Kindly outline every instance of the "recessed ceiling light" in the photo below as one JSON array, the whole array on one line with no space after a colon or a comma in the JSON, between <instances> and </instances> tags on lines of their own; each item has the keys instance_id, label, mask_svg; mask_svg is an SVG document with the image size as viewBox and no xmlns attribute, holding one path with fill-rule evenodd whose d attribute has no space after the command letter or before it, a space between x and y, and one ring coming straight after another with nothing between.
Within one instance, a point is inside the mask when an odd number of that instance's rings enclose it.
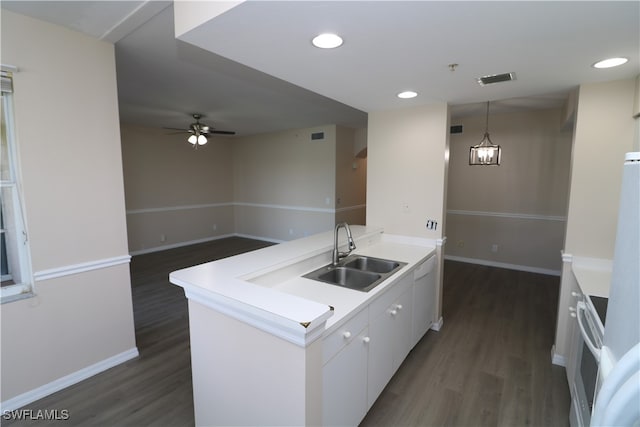
<instances>
[{"instance_id":1,"label":"recessed ceiling light","mask_svg":"<svg viewBox=\"0 0 640 427\"><path fill-rule=\"evenodd\" d=\"M403 99L408 99L416 97L418 95L416 92L412 91L404 91L397 94L397 97Z\"/></svg>"},{"instance_id":2,"label":"recessed ceiling light","mask_svg":"<svg viewBox=\"0 0 640 427\"><path fill-rule=\"evenodd\" d=\"M337 48L343 44L343 39L339 36L335 34L329 33L325 33L317 36L312 39L313 45L319 48L328 49Z\"/></svg>"},{"instance_id":3,"label":"recessed ceiling light","mask_svg":"<svg viewBox=\"0 0 640 427\"><path fill-rule=\"evenodd\" d=\"M593 67L601 69L604 68L609 68L618 66L624 64L628 62L628 58L620 57L616 57L614 58L610 58L603 60L600 61L593 64Z\"/></svg>"}]
</instances>

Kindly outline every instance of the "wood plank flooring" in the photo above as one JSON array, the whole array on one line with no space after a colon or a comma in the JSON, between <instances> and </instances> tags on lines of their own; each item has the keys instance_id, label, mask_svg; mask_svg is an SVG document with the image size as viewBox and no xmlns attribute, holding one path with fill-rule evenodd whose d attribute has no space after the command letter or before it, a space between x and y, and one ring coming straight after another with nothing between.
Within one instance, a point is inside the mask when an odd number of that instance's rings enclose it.
<instances>
[{"instance_id":1,"label":"wood plank flooring","mask_svg":"<svg viewBox=\"0 0 640 427\"><path fill-rule=\"evenodd\" d=\"M444 327L438 332L429 332L412 351L362 422L363 426L567 426L570 400L564 368L551 365L550 350L554 340L559 278L549 276L447 261L445 265L443 300Z\"/></svg>"},{"instance_id":2,"label":"wood plank flooring","mask_svg":"<svg viewBox=\"0 0 640 427\"><path fill-rule=\"evenodd\" d=\"M562 426L568 424L569 395L563 368L550 365L550 352L554 334L559 278L452 262L446 262L443 300L444 326L440 332L430 331L412 351L363 421L361 426ZM70 416L68 420L55 422L2 420L2 425L25 426L57 424L68 426L190 426L194 425L187 306L182 288L168 284L168 274L173 270L263 247L270 243L238 238L229 238L207 243L134 257L131 264L132 290L139 357L29 405L23 409L40 410L67 409Z\"/></svg>"},{"instance_id":3,"label":"wood plank flooring","mask_svg":"<svg viewBox=\"0 0 640 427\"><path fill-rule=\"evenodd\" d=\"M169 272L182 268L268 246L271 243L241 238L228 238L201 244L133 257L130 265L136 336L136 341L140 356L54 394L28 405L24 409L41 410L68 409L70 418L65 421L48 422L38 421L1 421L3 426L63 425L68 426L194 426L187 301L182 288L169 284L168 279Z\"/></svg>"}]
</instances>

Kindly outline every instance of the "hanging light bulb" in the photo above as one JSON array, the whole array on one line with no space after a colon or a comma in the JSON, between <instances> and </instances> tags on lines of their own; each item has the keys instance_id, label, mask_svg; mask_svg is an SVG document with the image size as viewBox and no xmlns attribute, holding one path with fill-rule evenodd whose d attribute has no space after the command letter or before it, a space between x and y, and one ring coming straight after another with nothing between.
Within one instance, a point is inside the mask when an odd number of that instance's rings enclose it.
<instances>
[{"instance_id":1,"label":"hanging light bulb","mask_svg":"<svg viewBox=\"0 0 640 427\"><path fill-rule=\"evenodd\" d=\"M486 124L484 136L482 140L479 144L470 147L469 158L469 165L500 165L501 157L501 146L493 144L490 138L488 130L489 110L489 100L487 103L486 120Z\"/></svg>"},{"instance_id":2,"label":"hanging light bulb","mask_svg":"<svg viewBox=\"0 0 640 427\"><path fill-rule=\"evenodd\" d=\"M200 134L197 138L197 142L199 145L203 145L207 143L207 139L204 135Z\"/></svg>"},{"instance_id":3,"label":"hanging light bulb","mask_svg":"<svg viewBox=\"0 0 640 427\"><path fill-rule=\"evenodd\" d=\"M188 138L188 142L194 145L197 143L198 139L196 135L194 134L193 134Z\"/></svg>"}]
</instances>

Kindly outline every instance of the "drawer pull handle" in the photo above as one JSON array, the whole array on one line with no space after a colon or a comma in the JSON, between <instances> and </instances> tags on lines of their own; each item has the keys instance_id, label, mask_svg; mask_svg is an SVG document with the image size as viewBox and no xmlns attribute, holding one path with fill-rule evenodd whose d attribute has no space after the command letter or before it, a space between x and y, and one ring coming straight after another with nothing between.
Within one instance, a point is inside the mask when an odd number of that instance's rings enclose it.
<instances>
[{"instance_id":1,"label":"drawer pull handle","mask_svg":"<svg viewBox=\"0 0 640 427\"><path fill-rule=\"evenodd\" d=\"M391 310L389 311L391 312L389 312L391 316L395 316L397 314L397 310L395 309Z\"/></svg>"},{"instance_id":2,"label":"drawer pull handle","mask_svg":"<svg viewBox=\"0 0 640 427\"><path fill-rule=\"evenodd\" d=\"M351 332L347 331L343 333L343 337L346 339L349 339L351 336L352 335Z\"/></svg>"},{"instance_id":3,"label":"drawer pull handle","mask_svg":"<svg viewBox=\"0 0 640 427\"><path fill-rule=\"evenodd\" d=\"M366 336L361 340L365 343L365 344L370 342L370 337Z\"/></svg>"},{"instance_id":4,"label":"drawer pull handle","mask_svg":"<svg viewBox=\"0 0 640 427\"><path fill-rule=\"evenodd\" d=\"M396 308L398 311L402 310L403 307L402 304L398 304L397 303Z\"/></svg>"}]
</instances>

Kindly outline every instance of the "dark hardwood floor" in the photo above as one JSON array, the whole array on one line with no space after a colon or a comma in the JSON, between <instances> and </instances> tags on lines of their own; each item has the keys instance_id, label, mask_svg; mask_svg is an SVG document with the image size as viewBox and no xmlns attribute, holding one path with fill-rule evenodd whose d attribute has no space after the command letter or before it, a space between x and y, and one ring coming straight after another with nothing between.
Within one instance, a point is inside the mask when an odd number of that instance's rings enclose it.
<instances>
[{"instance_id":1,"label":"dark hardwood floor","mask_svg":"<svg viewBox=\"0 0 640 427\"><path fill-rule=\"evenodd\" d=\"M364 426L567 426L570 400L564 368L552 365L550 352L554 339L559 281L558 277L445 261L443 301L444 327L438 332L429 331L411 352L362 422Z\"/></svg>"},{"instance_id":2,"label":"dark hardwood floor","mask_svg":"<svg viewBox=\"0 0 640 427\"><path fill-rule=\"evenodd\" d=\"M54 424L68 426L194 426L187 301L182 288L170 284L168 278L169 272L182 268L268 246L271 243L241 238L228 238L201 244L133 257L130 265L135 325L136 341L140 356L47 397L28 405L23 409L40 410L68 410L69 419L52 422L36 421L0 421L2 425L25 426Z\"/></svg>"},{"instance_id":3,"label":"dark hardwood floor","mask_svg":"<svg viewBox=\"0 0 640 427\"><path fill-rule=\"evenodd\" d=\"M363 421L361 426L426 426L430 425L469 426L562 426L568 424L569 396L564 369L550 364L550 351L554 336L559 278L453 262L446 262L443 300L444 326L440 332L430 331L412 351ZM2 420L2 425L19 426L53 424L69 426L189 426L194 425L187 304L182 289L168 283L168 274L173 270L267 246L269 243L240 238L230 238L213 242L133 257L131 265L132 290L137 342L139 357L31 404L24 408L34 410L68 410L70 419L52 422Z\"/></svg>"}]
</instances>

